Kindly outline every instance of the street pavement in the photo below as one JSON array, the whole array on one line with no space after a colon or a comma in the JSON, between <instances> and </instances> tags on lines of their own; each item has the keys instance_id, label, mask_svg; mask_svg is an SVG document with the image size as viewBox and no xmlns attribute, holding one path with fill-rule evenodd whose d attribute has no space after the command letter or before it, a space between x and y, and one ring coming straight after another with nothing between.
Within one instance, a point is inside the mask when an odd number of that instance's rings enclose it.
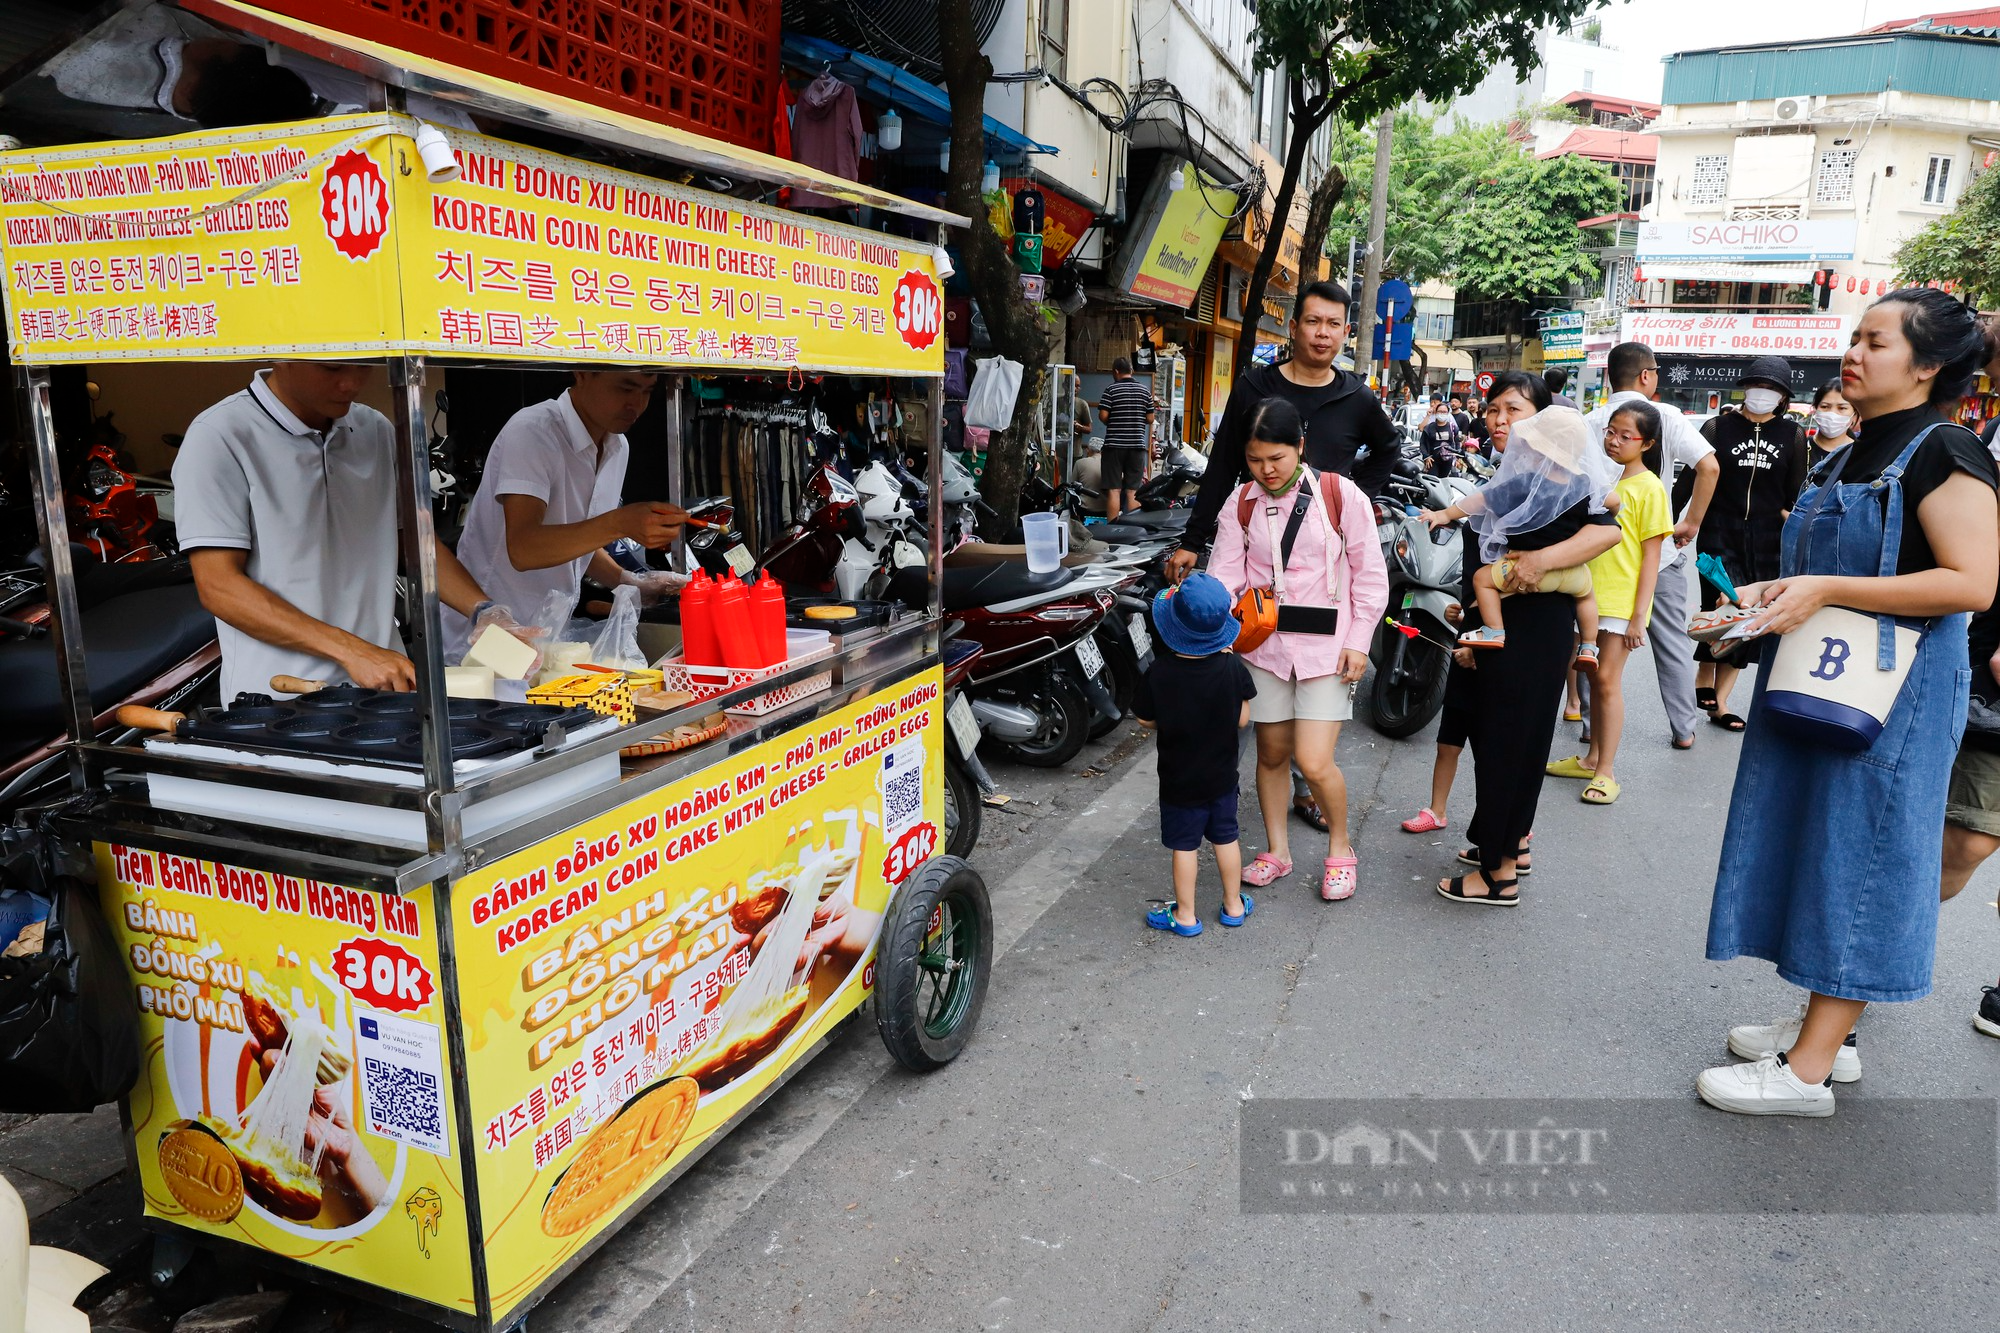
<instances>
[{"instance_id":1,"label":"street pavement","mask_svg":"<svg viewBox=\"0 0 2000 1333\"><path fill-rule=\"evenodd\" d=\"M1309 875L1319 836L1293 824L1300 872L1262 892L1245 928L1220 929L1211 871L1201 894L1206 933L1184 940L1145 927L1143 906L1170 891L1155 821L1153 747L1130 726L1085 753L1089 776L994 769L1016 804L993 812L976 860L993 890L1000 947L978 1035L955 1065L923 1077L895 1068L864 1018L550 1297L529 1327L554 1330L1003 1329L1731 1329L1797 1323L1828 1329L1987 1328L2000 1301L1989 1196L1980 1215L1812 1214L1813 1181L1847 1169L1832 1122L1752 1121L1692 1108L1694 1073L1723 1059L1726 1027L1786 1015L1799 998L1764 963L1703 961L1706 913L1739 739L1705 726L1692 753L1672 752L1646 657L1634 662L1620 801L1608 809L1581 805L1578 784L1549 779L1520 908L1465 908L1437 897L1472 804L1468 762L1443 835L1406 836L1396 824L1425 801L1433 748L1428 736L1388 742L1357 720L1340 741L1363 874L1354 900L1323 904ZM1753 1162L1754 1185L1796 1187L1792 1206L1766 1213L1246 1215L1239 1193L1239 1114L1256 1098L1663 1099ZM2000 1097L2000 1043L1974 1033L1968 1015L2000 964L1992 870L1943 910L1935 996L1869 1011L1861 1031L1864 1080L1838 1088L1839 1099ZM286 1327L403 1330L408 1322L304 1297ZM1924 1148L1990 1173L1991 1139L1981 1149L1931 1140ZM1263 845L1245 761L1246 855Z\"/></svg>"}]
</instances>

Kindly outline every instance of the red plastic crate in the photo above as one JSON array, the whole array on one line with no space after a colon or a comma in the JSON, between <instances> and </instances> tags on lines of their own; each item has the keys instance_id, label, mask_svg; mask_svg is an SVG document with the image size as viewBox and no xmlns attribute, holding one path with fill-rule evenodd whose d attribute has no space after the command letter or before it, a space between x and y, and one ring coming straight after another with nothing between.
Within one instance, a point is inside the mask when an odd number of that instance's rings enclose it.
<instances>
[{"instance_id":1,"label":"red plastic crate","mask_svg":"<svg viewBox=\"0 0 2000 1333\"><path fill-rule=\"evenodd\" d=\"M293 0L279 7L287 16L536 88L769 152L780 57L781 0Z\"/></svg>"}]
</instances>

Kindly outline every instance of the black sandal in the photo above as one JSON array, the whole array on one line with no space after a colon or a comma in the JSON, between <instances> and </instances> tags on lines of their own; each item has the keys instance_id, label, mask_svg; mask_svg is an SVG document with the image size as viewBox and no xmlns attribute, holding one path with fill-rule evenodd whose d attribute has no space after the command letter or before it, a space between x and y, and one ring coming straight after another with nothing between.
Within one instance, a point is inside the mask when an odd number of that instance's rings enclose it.
<instances>
[{"instance_id":1,"label":"black sandal","mask_svg":"<svg viewBox=\"0 0 2000 1333\"><path fill-rule=\"evenodd\" d=\"M1713 718L1717 711L1719 704L1716 688L1710 687L1697 687L1694 692L1697 705L1700 710L1706 712Z\"/></svg>"},{"instance_id":2,"label":"black sandal","mask_svg":"<svg viewBox=\"0 0 2000 1333\"><path fill-rule=\"evenodd\" d=\"M1518 877L1526 877L1532 873L1532 865L1525 860L1532 854L1525 846L1516 856L1516 872ZM1476 847L1469 847L1458 852L1456 858L1460 863L1476 867L1482 864Z\"/></svg>"},{"instance_id":3,"label":"black sandal","mask_svg":"<svg viewBox=\"0 0 2000 1333\"><path fill-rule=\"evenodd\" d=\"M1324 814L1320 809L1315 798L1309 796L1302 798L1294 798L1292 809L1309 825L1319 832L1328 832L1330 826Z\"/></svg>"},{"instance_id":4,"label":"black sandal","mask_svg":"<svg viewBox=\"0 0 2000 1333\"><path fill-rule=\"evenodd\" d=\"M1437 889L1441 896L1456 902L1485 905L1513 906L1519 903L1518 880L1514 879L1499 881L1489 880L1482 869L1476 873L1489 890L1487 895L1470 895L1464 891L1466 882L1472 875L1460 876L1438 882ZM1501 891L1510 888L1516 891L1510 894Z\"/></svg>"},{"instance_id":5,"label":"black sandal","mask_svg":"<svg viewBox=\"0 0 2000 1333\"><path fill-rule=\"evenodd\" d=\"M1717 725L1732 733L1739 733L1745 730L1747 724L1743 718L1732 713L1717 713L1711 715L1710 721L1713 725Z\"/></svg>"}]
</instances>

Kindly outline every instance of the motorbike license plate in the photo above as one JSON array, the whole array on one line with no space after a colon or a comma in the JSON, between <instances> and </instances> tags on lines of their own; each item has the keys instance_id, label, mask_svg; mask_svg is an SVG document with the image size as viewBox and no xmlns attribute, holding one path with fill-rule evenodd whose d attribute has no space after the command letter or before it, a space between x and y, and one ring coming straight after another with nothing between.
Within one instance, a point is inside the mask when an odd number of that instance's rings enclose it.
<instances>
[{"instance_id":1,"label":"motorbike license plate","mask_svg":"<svg viewBox=\"0 0 2000 1333\"><path fill-rule=\"evenodd\" d=\"M970 756L977 750L982 734L978 720L965 697L955 694L947 708L947 719L962 756Z\"/></svg>"},{"instance_id":2,"label":"motorbike license plate","mask_svg":"<svg viewBox=\"0 0 2000 1333\"><path fill-rule=\"evenodd\" d=\"M1102 672L1105 665L1104 659L1092 636L1086 636L1076 644L1076 654L1080 664L1088 677L1095 680Z\"/></svg>"},{"instance_id":3,"label":"motorbike license plate","mask_svg":"<svg viewBox=\"0 0 2000 1333\"><path fill-rule=\"evenodd\" d=\"M1136 656L1143 660L1152 652L1153 645L1144 616L1136 613L1129 616L1128 625Z\"/></svg>"}]
</instances>

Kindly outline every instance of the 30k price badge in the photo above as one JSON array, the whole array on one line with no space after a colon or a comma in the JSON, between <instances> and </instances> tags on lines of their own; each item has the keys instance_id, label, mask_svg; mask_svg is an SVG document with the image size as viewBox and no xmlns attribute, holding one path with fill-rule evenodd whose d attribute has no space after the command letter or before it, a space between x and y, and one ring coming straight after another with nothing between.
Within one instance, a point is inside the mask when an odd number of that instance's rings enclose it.
<instances>
[{"instance_id":1,"label":"30k price badge","mask_svg":"<svg viewBox=\"0 0 2000 1333\"><path fill-rule=\"evenodd\" d=\"M320 212L327 235L338 251L354 262L367 259L383 244L388 228L389 210L388 185L375 161L360 151L338 153L327 169L322 183Z\"/></svg>"},{"instance_id":2,"label":"30k price badge","mask_svg":"<svg viewBox=\"0 0 2000 1333\"><path fill-rule=\"evenodd\" d=\"M394 1012L414 1012L428 1004L436 992L433 979L423 961L395 942L359 936L338 946L332 954L333 971L340 984L366 1006Z\"/></svg>"},{"instance_id":3,"label":"30k price badge","mask_svg":"<svg viewBox=\"0 0 2000 1333\"><path fill-rule=\"evenodd\" d=\"M903 342L912 349L925 350L934 344L942 327L942 301L940 291L932 278L920 272L908 271L903 274L893 291L893 312L897 331Z\"/></svg>"},{"instance_id":4,"label":"30k price badge","mask_svg":"<svg viewBox=\"0 0 2000 1333\"><path fill-rule=\"evenodd\" d=\"M890 848L883 864L883 876L890 884L899 884L935 853L938 840L937 828L927 820L910 827Z\"/></svg>"}]
</instances>

